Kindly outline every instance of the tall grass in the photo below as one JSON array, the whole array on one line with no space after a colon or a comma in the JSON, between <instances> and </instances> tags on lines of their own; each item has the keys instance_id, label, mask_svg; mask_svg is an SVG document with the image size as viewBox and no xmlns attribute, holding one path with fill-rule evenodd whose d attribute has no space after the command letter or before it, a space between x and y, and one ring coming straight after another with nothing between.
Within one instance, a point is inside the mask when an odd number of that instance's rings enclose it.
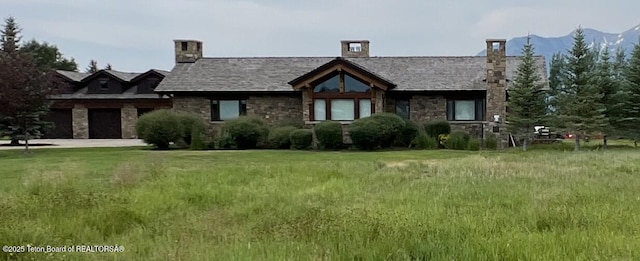
<instances>
[{"instance_id":1,"label":"tall grass","mask_svg":"<svg viewBox=\"0 0 640 261\"><path fill-rule=\"evenodd\" d=\"M117 244L125 246L125 253L0 254L0 259L73 260L635 260L640 258L640 189L640 150L597 151L576 153L541 150L523 153L447 151L357 152L245 151L146 151L126 149L97 149L93 150L46 150L31 158L7 152L0 153L0 169L11 168L15 173L2 173L13 188L0 193L0 242L4 245L69 245Z\"/></svg>"}]
</instances>

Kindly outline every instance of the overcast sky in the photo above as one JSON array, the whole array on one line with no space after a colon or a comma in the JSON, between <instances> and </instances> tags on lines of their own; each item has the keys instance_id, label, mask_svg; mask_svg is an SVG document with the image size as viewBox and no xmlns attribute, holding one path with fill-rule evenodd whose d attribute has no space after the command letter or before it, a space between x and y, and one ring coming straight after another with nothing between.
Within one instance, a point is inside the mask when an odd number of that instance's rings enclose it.
<instances>
[{"instance_id":1,"label":"overcast sky","mask_svg":"<svg viewBox=\"0 0 640 261\"><path fill-rule=\"evenodd\" d=\"M371 41L371 56L397 56L412 55L445 56L474 55L483 49L485 38L512 38L530 33L545 36L560 36L568 34L578 26L616 33L632 28L640 23L640 1L632 0L600 1L566 0L489 0L485 1L473 0L308 0L165 0L144 1L140 0L0 0L0 13L5 17L14 16L23 29L23 41L34 38L57 45L66 57L75 57L81 71L86 68L90 59L98 60L100 67L110 62L115 70L132 71L145 71L151 68L170 70L174 64L173 39L195 39L203 41L204 55L210 57L224 56L340 56L339 40L366 39Z\"/></svg>"}]
</instances>

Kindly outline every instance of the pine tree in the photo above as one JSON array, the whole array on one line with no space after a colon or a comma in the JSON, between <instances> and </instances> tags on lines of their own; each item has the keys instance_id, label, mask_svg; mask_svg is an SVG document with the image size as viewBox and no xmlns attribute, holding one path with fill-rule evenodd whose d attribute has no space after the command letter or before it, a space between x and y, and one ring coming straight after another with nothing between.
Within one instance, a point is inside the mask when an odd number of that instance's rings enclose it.
<instances>
[{"instance_id":1,"label":"pine tree","mask_svg":"<svg viewBox=\"0 0 640 261\"><path fill-rule=\"evenodd\" d=\"M550 90L548 92L547 102L549 106L549 110L551 118L559 113L561 109L557 99L560 94L564 91L566 71L566 61L563 55L559 53L557 53L552 56L552 59L550 64L549 79L549 86ZM552 122L554 123L548 125L553 125L557 126L561 124L557 122Z\"/></svg>"},{"instance_id":2,"label":"pine tree","mask_svg":"<svg viewBox=\"0 0 640 261\"><path fill-rule=\"evenodd\" d=\"M604 106L605 109L603 113L609 124L604 132L604 147L607 148L607 135L617 132L614 130L619 126L621 115L621 111L624 105L625 96L621 92L620 80L616 79L616 75L613 69L615 65L611 62L609 50L605 47L600 55L596 68L596 73L593 79L595 85L599 88L602 95L600 101Z\"/></svg>"},{"instance_id":3,"label":"pine tree","mask_svg":"<svg viewBox=\"0 0 640 261\"><path fill-rule=\"evenodd\" d=\"M112 67L112 65L108 63L105 67L104 69L107 70L113 70Z\"/></svg>"},{"instance_id":4,"label":"pine tree","mask_svg":"<svg viewBox=\"0 0 640 261\"><path fill-rule=\"evenodd\" d=\"M18 50L21 37L20 35L21 29L13 17L9 16L5 21L4 29L0 31L1 36L0 41L2 51L7 52L14 52Z\"/></svg>"},{"instance_id":5,"label":"pine tree","mask_svg":"<svg viewBox=\"0 0 640 261\"><path fill-rule=\"evenodd\" d=\"M634 47L627 67L624 74L625 78L625 94L627 98L623 112L624 125L629 133L634 136L634 143L636 147L640 136L640 43L634 45Z\"/></svg>"},{"instance_id":6,"label":"pine tree","mask_svg":"<svg viewBox=\"0 0 640 261\"><path fill-rule=\"evenodd\" d=\"M607 120L604 113L605 109L603 104L600 102L603 96L597 84L594 84L595 57L593 51L589 49L584 39L584 31L579 27L574 34L574 44L567 57L567 69L565 74L566 80L563 92L559 95L558 99L561 109L556 119L566 124L566 129L575 134L575 151L580 150L580 139L586 135L597 131L601 131L607 124Z\"/></svg>"},{"instance_id":7,"label":"pine tree","mask_svg":"<svg viewBox=\"0 0 640 261\"><path fill-rule=\"evenodd\" d=\"M91 60L89 65L86 69L86 72L89 73L94 73L98 71L98 65L96 60Z\"/></svg>"},{"instance_id":8,"label":"pine tree","mask_svg":"<svg viewBox=\"0 0 640 261\"><path fill-rule=\"evenodd\" d=\"M617 49L614 62L613 65L613 70L614 76L617 80L622 81L624 78L624 74L628 64L625 50L621 47Z\"/></svg>"},{"instance_id":9,"label":"pine tree","mask_svg":"<svg viewBox=\"0 0 640 261\"><path fill-rule=\"evenodd\" d=\"M509 109L509 114L507 115L508 127L511 133L524 140L522 149L526 152L533 137L534 126L541 124L546 117L547 109L543 87L540 76L536 74L537 70L534 57L534 48L528 41L524 47L522 60L517 69L517 74L515 78L513 86L509 89L509 99L508 103Z\"/></svg>"}]
</instances>

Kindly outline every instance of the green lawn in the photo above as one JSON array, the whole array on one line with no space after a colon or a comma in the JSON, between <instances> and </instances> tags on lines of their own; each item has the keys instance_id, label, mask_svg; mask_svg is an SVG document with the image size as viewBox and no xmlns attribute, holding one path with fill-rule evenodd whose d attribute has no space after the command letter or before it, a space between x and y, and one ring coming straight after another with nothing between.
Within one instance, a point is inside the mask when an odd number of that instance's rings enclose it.
<instances>
[{"instance_id":1,"label":"green lawn","mask_svg":"<svg viewBox=\"0 0 640 261\"><path fill-rule=\"evenodd\" d=\"M640 149L574 152L540 150L523 153L516 151L504 152L421 151L368 152L234 151L153 151L136 148L103 148L99 149L40 149L25 157L21 151L0 151L0 244L5 245L61 246L68 245L123 245L124 253L0 254L0 260L640 260Z\"/></svg>"}]
</instances>

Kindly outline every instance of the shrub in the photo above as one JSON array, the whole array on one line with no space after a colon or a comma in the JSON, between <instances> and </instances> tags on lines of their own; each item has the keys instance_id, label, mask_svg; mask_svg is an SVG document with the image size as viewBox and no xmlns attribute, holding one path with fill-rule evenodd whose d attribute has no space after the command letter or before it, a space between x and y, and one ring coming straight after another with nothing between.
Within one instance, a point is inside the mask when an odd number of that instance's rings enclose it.
<instances>
[{"instance_id":1,"label":"shrub","mask_svg":"<svg viewBox=\"0 0 640 261\"><path fill-rule=\"evenodd\" d=\"M136 123L136 132L138 137L148 144L152 144L159 149L168 149L171 142L176 142L182 138L183 132L182 125L174 112L166 109L162 109L147 113L141 116Z\"/></svg>"},{"instance_id":2,"label":"shrub","mask_svg":"<svg viewBox=\"0 0 640 261\"><path fill-rule=\"evenodd\" d=\"M223 131L226 131L234 142L238 149L251 149L256 148L259 142L263 142L268 137L268 129L265 123L259 118L248 116L242 116L225 122L223 127Z\"/></svg>"},{"instance_id":3,"label":"shrub","mask_svg":"<svg viewBox=\"0 0 640 261\"><path fill-rule=\"evenodd\" d=\"M216 149L232 149L236 147L235 141L233 139L230 135L229 132L223 130L223 131L219 132L215 139L213 141L213 147Z\"/></svg>"},{"instance_id":4,"label":"shrub","mask_svg":"<svg viewBox=\"0 0 640 261\"><path fill-rule=\"evenodd\" d=\"M446 135L451 133L451 127L448 121L444 120L434 120L425 124L425 130L427 135L436 138L440 141L439 136L440 138L442 134Z\"/></svg>"},{"instance_id":5,"label":"shrub","mask_svg":"<svg viewBox=\"0 0 640 261\"><path fill-rule=\"evenodd\" d=\"M470 139L468 145L467 149L473 151L479 151L481 146L481 142L480 139L477 139L473 138L475 139Z\"/></svg>"},{"instance_id":6,"label":"shrub","mask_svg":"<svg viewBox=\"0 0 640 261\"><path fill-rule=\"evenodd\" d=\"M373 150L379 147L381 141L382 135L381 130L380 123L374 119L370 117L365 118L357 119L349 126L349 130L350 136L354 146L359 149L364 150Z\"/></svg>"},{"instance_id":7,"label":"shrub","mask_svg":"<svg viewBox=\"0 0 640 261\"><path fill-rule=\"evenodd\" d=\"M183 141L188 145L191 144L194 133L196 133L204 135L206 128L205 123L201 117L196 114L187 112L177 111L179 112L175 112L179 120L183 130L182 137Z\"/></svg>"},{"instance_id":8,"label":"shrub","mask_svg":"<svg viewBox=\"0 0 640 261\"><path fill-rule=\"evenodd\" d=\"M400 146L407 147L411 147L412 145L412 141L417 138L422 131L419 125L414 122L410 120L405 120L405 125L400 132L396 140L396 144ZM426 132L425 135L426 137Z\"/></svg>"},{"instance_id":9,"label":"shrub","mask_svg":"<svg viewBox=\"0 0 640 261\"><path fill-rule=\"evenodd\" d=\"M343 139L342 132L342 126L339 122L333 121L324 121L314 126L315 134L319 144L320 149L326 149L330 150L340 148L342 144Z\"/></svg>"},{"instance_id":10,"label":"shrub","mask_svg":"<svg viewBox=\"0 0 640 261\"><path fill-rule=\"evenodd\" d=\"M435 138L429 136L424 132L420 132L415 138L412 142L412 143L415 148L422 149L436 149L438 148L438 144Z\"/></svg>"},{"instance_id":11,"label":"shrub","mask_svg":"<svg viewBox=\"0 0 640 261\"><path fill-rule=\"evenodd\" d=\"M290 134L298 128L291 126L285 126L283 127L278 127L271 130L268 137L268 140L270 144L273 148L280 149L289 149L291 146Z\"/></svg>"},{"instance_id":12,"label":"shrub","mask_svg":"<svg viewBox=\"0 0 640 261\"><path fill-rule=\"evenodd\" d=\"M450 133L448 138L446 142L446 148L449 149L460 150L464 150L468 148L470 138L469 134L459 131L455 131L451 133Z\"/></svg>"},{"instance_id":13,"label":"shrub","mask_svg":"<svg viewBox=\"0 0 640 261\"><path fill-rule=\"evenodd\" d=\"M204 139L204 135L201 131L196 128L192 128L191 138L191 142L190 146L191 150L202 150L206 149L206 145Z\"/></svg>"},{"instance_id":14,"label":"shrub","mask_svg":"<svg viewBox=\"0 0 640 261\"><path fill-rule=\"evenodd\" d=\"M496 137L492 134L488 134L484 140L484 147L487 149L492 150L496 150L497 148L497 141Z\"/></svg>"},{"instance_id":15,"label":"shrub","mask_svg":"<svg viewBox=\"0 0 640 261\"><path fill-rule=\"evenodd\" d=\"M449 134L440 134L437 138L437 142L438 148L445 148L446 146L447 141L449 138Z\"/></svg>"},{"instance_id":16,"label":"shrub","mask_svg":"<svg viewBox=\"0 0 640 261\"><path fill-rule=\"evenodd\" d=\"M404 120L396 114L392 113L388 113L378 113L374 114L368 118L378 122L378 127L377 127L380 132L380 146L383 148L387 148L391 147L396 139L401 133L406 124Z\"/></svg>"},{"instance_id":17,"label":"shrub","mask_svg":"<svg viewBox=\"0 0 640 261\"><path fill-rule=\"evenodd\" d=\"M313 134L311 130L309 129L299 129L292 131L290 134L290 140L293 148L295 149L302 150L310 148L312 144L313 138Z\"/></svg>"},{"instance_id":18,"label":"shrub","mask_svg":"<svg viewBox=\"0 0 640 261\"><path fill-rule=\"evenodd\" d=\"M296 129L300 129L304 127L304 121L300 120L287 119L280 121L275 124L275 127L288 127L286 126L295 127Z\"/></svg>"}]
</instances>

